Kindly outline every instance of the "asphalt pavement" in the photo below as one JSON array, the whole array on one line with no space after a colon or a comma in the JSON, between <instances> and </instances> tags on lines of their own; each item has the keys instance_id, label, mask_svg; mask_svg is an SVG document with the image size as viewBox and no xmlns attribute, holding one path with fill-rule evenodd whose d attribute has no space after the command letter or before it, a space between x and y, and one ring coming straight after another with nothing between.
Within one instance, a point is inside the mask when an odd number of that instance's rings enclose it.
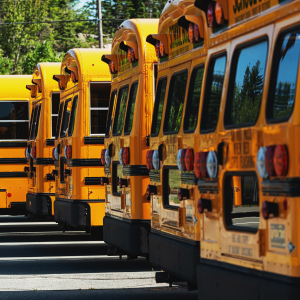
<instances>
[{"instance_id":1,"label":"asphalt pavement","mask_svg":"<svg viewBox=\"0 0 300 300\"><path fill-rule=\"evenodd\" d=\"M69 232L63 233L58 231L57 224L52 222L33 221L21 216L0 216L0 300L27 299L62 299L67 300L72 299L103 299L108 300L113 299L148 300L176 300L188 298L192 300L197 300L197 291L187 291L186 285L174 285L170 287L166 284L156 284L154 278L155 272L147 260L143 258L128 261L125 256L120 260L118 256L110 257L106 255L108 246L96 236L92 236L83 232Z\"/></svg>"}]
</instances>

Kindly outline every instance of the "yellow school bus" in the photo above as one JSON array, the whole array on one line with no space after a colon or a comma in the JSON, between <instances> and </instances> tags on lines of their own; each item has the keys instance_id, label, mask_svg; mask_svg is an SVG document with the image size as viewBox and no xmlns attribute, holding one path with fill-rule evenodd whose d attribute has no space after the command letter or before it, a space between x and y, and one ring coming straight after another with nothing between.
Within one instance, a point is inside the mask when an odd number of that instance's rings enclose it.
<instances>
[{"instance_id":1,"label":"yellow school bus","mask_svg":"<svg viewBox=\"0 0 300 300\"><path fill-rule=\"evenodd\" d=\"M28 187L27 179L27 175L24 169L28 160L24 156L24 152L26 148L27 144L30 114L31 110L31 103L29 97L29 92L26 88L26 85L31 83L31 75L2 75L0 78L0 88L1 92L0 99L0 184L0 214L26 214L26 195Z\"/></svg>"},{"instance_id":2,"label":"yellow school bus","mask_svg":"<svg viewBox=\"0 0 300 300\"><path fill-rule=\"evenodd\" d=\"M55 187L54 220L65 230L76 228L97 234L102 234L103 219L105 211L105 189L100 184L100 177L104 175L104 168L101 163L100 154L103 147L110 89L111 76L106 64L102 62L101 58L105 51L101 49L72 49L67 52L62 61L60 74L54 75L54 79L58 81L60 92L60 100L58 118L55 137L55 147L52 152L55 168L52 173L55 177Z\"/></svg>"},{"instance_id":3,"label":"yellow school bus","mask_svg":"<svg viewBox=\"0 0 300 300\"><path fill-rule=\"evenodd\" d=\"M196 270L200 255L200 228L201 222L197 207L198 199L198 190L197 181L194 174L194 165L193 161L199 138L198 132L200 100L202 93L208 48L208 31L205 14L195 6L194 1L169 1L162 12L159 23L158 33L148 36L147 41L155 47L156 53L159 58L157 84L150 139L150 150L146 153L147 165L149 170L150 184L147 188L147 193L152 205L151 230L149 237L149 258L152 265L164 271L156 273L156 282L173 282L184 281L188 283L190 289L194 289L197 285Z\"/></svg>"},{"instance_id":4,"label":"yellow school bus","mask_svg":"<svg viewBox=\"0 0 300 300\"><path fill-rule=\"evenodd\" d=\"M103 56L103 61L109 64L109 68L112 74L111 97L106 129L105 148L100 155L105 166L105 175L102 179L102 184L106 186L106 196L104 226L104 241L112 247L108 254L127 254L129 259L133 259L139 256L148 256L148 237L150 230L150 202L146 194L146 189L149 182L148 171L146 167L146 152L149 148L148 139L150 131L154 98L155 74L155 64L157 60L154 48L146 44L146 36L157 29L158 19L131 19L122 23L116 32L112 44L112 54Z\"/></svg>"},{"instance_id":5,"label":"yellow school bus","mask_svg":"<svg viewBox=\"0 0 300 300\"><path fill-rule=\"evenodd\" d=\"M31 93L32 107L32 114L28 141L27 143L26 156L28 163L26 170L28 173L28 192L26 196L26 208L28 213L36 217L50 217L54 215L55 185L55 177L52 176L52 171L54 168L54 162L52 158L52 149L54 145L54 139L57 120L58 110L60 99L60 92L58 88L57 83L52 76L60 72L60 63L38 63L34 71L32 78L32 84L27 86Z\"/></svg>"},{"instance_id":6,"label":"yellow school bus","mask_svg":"<svg viewBox=\"0 0 300 300\"><path fill-rule=\"evenodd\" d=\"M201 260L197 268L197 281L200 299L298 299L300 290L300 276L299 213L299 145L298 141L299 121L297 114L299 104L296 100L298 96L300 35L300 1L229 1L223 0L218 2L202 1L195 1L195 5L206 14L206 22L210 28L204 96L200 106L201 114L198 149L195 155L199 193L198 209L201 214L200 224Z\"/></svg>"}]
</instances>

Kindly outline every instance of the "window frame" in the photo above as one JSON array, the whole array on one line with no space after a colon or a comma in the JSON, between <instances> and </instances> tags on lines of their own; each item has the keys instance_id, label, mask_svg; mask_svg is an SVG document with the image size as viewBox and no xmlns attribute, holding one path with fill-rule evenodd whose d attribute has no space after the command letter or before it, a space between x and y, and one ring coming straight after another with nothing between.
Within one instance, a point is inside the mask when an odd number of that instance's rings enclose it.
<instances>
[{"instance_id":1,"label":"window frame","mask_svg":"<svg viewBox=\"0 0 300 300\"><path fill-rule=\"evenodd\" d=\"M137 92L135 101L134 105L133 118L134 119L135 114L135 110L138 97L139 89L139 80L137 80L132 83L131 84L129 93L128 98L126 109L126 113L124 123L124 135L130 135L131 132L133 127L133 123L132 126L132 127L130 131L127 130L128 125L129 121L128 108L130 103L130 108L131 110L132 102L131 96L132 88L136 83L137 85ZM129 113L130 115L130 112Z\"/></svg>"},{"instance_id":2,"label":"window frame","mask_svg":"<svg viewBox=\"0 0 300 300\"><path fill-rule=\"evenodd\" d=\"M194 133L197 128L198 121L199 117L199 112L201 104L201 96L203 88L203 84L205 80L205 63L203 63L196 65L193 69L190 77L189 84L188 93L186 102L184 115L183 126L183 132L188 134L190 133ZM185 129L185 126L188 125L188 121L186 118L187 109L191 110L191 106L189 105L188 105L191 99L192 95L191 96L192 90L191 84L193 77L194 73L197 69L197 71L202 68L203 68L203 74L202 85L200 93L199 104L197 115L197 120L196 124L195 129L191 130Z\"/></svg>"},{"instance_id":3,"label":"window frame","mask_svg":"<svg viewBox=\"0 0 300 300\"><path fill-rule=\"evenodd\" d=\"M69 134L70 126L71 123L70 123L72 119L72 117L74 114L74 106L75 100L77 100L76 107L76 115L77 113L78 108L79 94L76 94L72 100L72 106L70 116L68 127L67 135L68 137L72 137L74 133L74 130L73 130L72 134ZM75 114L74 125L74 129L75 129L76 116Z\"/></svg>"},{"instance_id":4,"label":"window frame","mask_svg":"<svg viewBox=\"0 0 300 300\"><path fill-rule=\"evenodd\" d=\"M130 94L130 88L129 90L130 84L129 82L121 86L118 90L117 96L117 100L115 112L114 120L112 128L112 135L115 136L121 136L124 130L125 124L125 122L127 110L128 99ZM116 119L116 115L119 113L120 107L118 108L119 96L121 90L126 89L124 88L128 87L128 93L126 103L125 114L123 126L122 131L119 133L114 133L115 129L115 128L117 125ZM118 109L118 111L116 110Z\"/></svg>"},{"instance_id":5,"label":"window frame","mask_svg":"<svg viewBox=\"0 0 300 300\"><path fill-rule=\"evenodd\" d=\"M38 113L36 123L37 123L35 129L34 135L34 139L37 139L38 132L39 130L39 126L41 117L42 109L41 110L42 106L42 104L41 102L38 106Z\"/></svg>"},{"instance_id":6,"label":"window frame","mask_svg":"<svg viewBox=\"0 0 300 300\"><path fill-rule=\"evenodd\" d=\"M107 107L106 108L102 107L101 108L97 107L92 107L91 104L92 99L91 98L91 85L94 84L109 84L111 87L111 82L109 81L92 81L94 82L89 82L89 102L90 114L89 112L90 118L90 136L106 136L106 127L104 133L97 133L92 134L92 121L91 123L92 117L92 110L97 111L102 110L102 111L106 110L108 115L109 110L109 106ZM108 101L110 100L109 98ZM109 103L107 104L109 105Z\"/></svg>"},{"instance_id":7,"label":"window frame","mask_svg":"<svg viewBox=\"0 0 300 300\"><path fill-rule=\"evenodd\" d=\"M200 134L205 134L214 133L217 129L220 117L220 110L224 85L226 71L227 63L227 50L223 50L222 52L216 54L212 54L209 59L207 71L207 73L205 77L205 87L201 114L200 123ZM206 129L202 129L203 125L202 125L204 121L203 114L207 113L208 105L208 101L206 100L211 91L211 86L213 77L213 73L216 60L221 57L225 57L225 66L223 84L221 97L220 101L218 119L216 124L214 128ZM214 62L212 68L212 62Z\"/></svg>"},{"instance_id":8,"label":"window frame","mask_svg":"<svg viewBox=\"0 0 300 300\"><path fill-rule=\"evenodd\" d=\"M169 75L167 74L160 77L158 78L156 87L155 100L154 104L152 120L151 125L151 132L150 136L153 137L157 137L159 134L162 124L162 121L160 124L160 128L158 133L152 133L153 131L153 129L154 119L156 124L157 120L157 116L159 105L157 101L157 92L159 85L160 81L166 79L166 91L164 96L163 103L162 120L164 116L165 104L165 100L168 93L167 92Z\"/></svg>"},{"instance_id":9,"label":"window frame","mask_svg":"<svg viewBox=\"0 0 300 300\"><path fill-rule=\"evenodd\" d=\"M280 38L288 33L296 30L300 30L300 26L298 25L283 30L279 32L277 36L273 53L273 56L271 64L271 69L268 88L267 100L266 104L265 117L267 124L278 124L288 122L293 115L295 106L296 98L298 87L297 85L298 81L300 66L300 58L299 58L297 74L295 82L296 82L295 91L295 97L291 113L288 117L276 119L268 117L270 116L270 110L272 107L274 103L275 90L276 86L275 85L277 78L279 66L279 61L278 63L280 48L278 51L278 46L280 42Z\"/></svg>"},{"instance_id":10,"label":"window frame","mask_svg":"<svg viewBox=\"0 0 300 300\"><path fill-rule=\"evenodd\" d=\"M9 103L14 102L22 102L27 103L28 109L28 120L0 120L0 123L11 123L15 122L16 123L27 122L28 124L28 138L26 139L0 139L0 142L17 141L25 141L30 140L30 131L29 133L31 120L30 115L30 105L29 101L23 100L4 100L5 101L0 101L0 103L9 102Z\"/></svg>"},{"instance_id":11,"label":"window frame","mask_svg":"<svg viewBox=\"0 0 300 300\"><path fill-rule=\"evenodd\" d=\"M114 102L114 100L112 100L112 95L115 91L115 95L114 98L116 97L118 93L118 89L116 87L115 89L111 91L110 96L108 111L106 123L106 129L105 136L107 139L110 135L109 134L109 125L108 127L109 117L111 122L112 121L112 117ZM111 129L113 126L113 121L111 125L110 123Z\"/></svg>"},{"instance_id":12,"label":"window frame","mask_svg":"<svg viewBox=\"0 0 300 300\"><path fill-rule=\"evenodd\" d=\"M223 201L223 212L224 224L226 231L233 231L256 234L258 232L260 223L260 219L261 215L259 209L259 223L257 228L233 225L232 222L231 213L229 210L229 204L228 206L226 199L226 195L228 198L228 193L231 186L230 184L227 184L228 179L232 178L234 176L254 176L257 178L258 190L259 191L261 187L260 188L259 183L258 176L255 171L231 171L225 173L223 179L223 187L222 191ZM258 199L258 207L260 206L260 202Z\"/></svg>"},{"instance_id":13,"label":"window frame","mask_svg":"<svg viewBox=\"0 0 300 300\"><path fill-rule=\"evenodd\" d=\"M180 206L176 206L168 204L166 204L166 200L167 198L169 203L169 195L168 193L169 189L169 185L166 185L166 182L169 182L168 177L169 179L169 170L171 169L177 170L180 172L177 166L176 166L166 165L168 166L164 166L162 172L163 181L162 190L162 200L163 208L166 209L177 211L179 211L178 210ZM167 171L168 169L168 172L165 171Z\"/></svg>"},{"instance_id":14,"label":"window frame","mask_svg":"<svg viewBox=\"0 0 300 300\"><path fill-rule=\"evenodd\" d=\"M118 183L117 180L118 172L117 174L118 169L118 165L120 165L119 161L113 161L112 164L112 192L113 196L117 197L121 197L122 193L118 193L117 190ZM122 173L123 175L123 172Z\"/></svg>"},{"instance_id":15,"label":"window frame","mask_svg":"<svg viewBox=\"0 0 300 300\"><path fill-rule=\"evenodd\" d=\"M68 133L68 126L70 121L70 117L69 115L69 119L68 121L66 130L65 135L62 136L62 127L64 119L65 113L65 109L67 109L68 103L73 101L73 94L72 96L63 101L63 107L64 105L63 113L62 117L61 122L59 133L59 137L62 138L66 138ZM70 114L71 116L71 112L70 110ZM72 110L72 105L71 108ZM67 103L67 107L66 105Z\"/></svg>"},{"instance_id":16,"label":"window frame","mask_svg":"<svg viewBox=\"0 0 300 300\"><path fill-rule=\"evenodd\" d=\"M268 61L269 49L269 41L268 34L242 44L238 45L234 50L232 57L232 61L230 69L229 79L225 104L223 123L225 129L231 129L246 128L255 126L259 118L261 112L264 90L266 77L266 73ZM258 44L265 41L267 42L266 63L264 73L264 80L262 93L262 97L260 103L260 109L256 119L254 122L243 123L236 125L234 124L226 125L226 122L229 122L230 118L230 114L232 106L233 90L236 74L239 58L242 50L247 48ZM231 100L231 106L228 105Z\"/></svg>"},{"instance_id":17,"label":"window frame","mask_svg":"<svg viewBox=\"0 0 300 300\"><path fill-rule=\"evenodd\" d=\"M60 137L60 125L62 120L64 108L64 101L61 100L59 106L58 117L56 127L56 131L55 140L59 139ZM60 115L61 112L61 117Z\"/></svg>"},{"instance_id":18,"label":"window frame","mask_svg":"<svg viewBox=\"0 0 300 300\"><path fill-rule=\"evenodd\" d=\"M167 91L167 100L166 105L164 110L163 119L163 134L166 135L171 135L178 134L182 125L183 120L184 108L186 100L187 88L186 88L183 102L183 106L181 122L178 131L166 131L167 124L166 121L166 116L165 116L169 105L171 106L171 101L170 104L169 104L170 94L170 90L172 82L173 76L178 75L182 73L187 73L187 84L188 84L190 77L189 78L189 73L190 67L185 65L183 65L187 67L182 69L181 70L172 72L170 78L169 85Z\"/></svg>"},{"instance_id":19,"label":"window frame","mask_svg":"<svg viewBox=\"0 0 300 300\"><path fill-rule=\"evenodd\" d=\"M55 136L54 134L53 136L52 128L53 124L52 123L52 117L55 117L56 115L58 121L58 116L60 104L60 102L59 100L58 110L57 114L53 114L53 109L52 111L53 105L53 101L52 103L53 99L53 94L57 94L60 95L60 93L58 92L51 92L51 119L50 123L51 127L50 125L51 129L51 139L56 137Z\"/></svg>"}]
</instances>

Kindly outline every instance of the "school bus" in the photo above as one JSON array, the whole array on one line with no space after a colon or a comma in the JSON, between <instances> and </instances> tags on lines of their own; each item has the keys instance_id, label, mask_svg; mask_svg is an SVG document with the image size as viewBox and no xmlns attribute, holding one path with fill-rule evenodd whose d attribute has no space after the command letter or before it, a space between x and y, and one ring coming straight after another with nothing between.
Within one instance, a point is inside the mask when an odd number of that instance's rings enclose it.
<instances>
[{"instance_id":1,"label":"school bus","mask_svg":"<svg viewBox=\"0 0 300 300\"><path fill-rule=\"evenodd\" d=\"M55 128L57 121L58 110L60 99L60 92L58 88L57 83L52 77L60 71L60 63L38 63L34 70L32 77L32 84L27 86L31 93L32 109L32 114L26 152L26 156L28 163L26 170L28 173L28 192L26 196L26 208L28 213L33 217L52 217L54 213L55 187L55 177L52 176L52 171L54 168L54 162L52 158L52 149L54 145Z\"/></svg>"},{"instance_id":2,"label":"school bus","mask_svg":"<svg viewBox=\"0 0 300 300\"><path fill-rule=\"evenodd\" d=\"M149 236L149 258L152 265L164 271L156 273L156 281L170 283L184 281L188 283L189 289L195 289L197 284L196 270L200 255L200 228L201 222L197 207L198 199L198 190L197 181L194 174L194 153L199 142L199 136L198 132L200 100L204 78L208 48L208 30L205 14L194 5L194 1L169 1L162 12L159 23L158 33L149 35L147 41L155 47L157 56L159 59L157 84L150 139L150 149L146 154L147 166L149 170L150 183L146 191L152 204L151 227L151 232Z\"/></svg>"},{"instance_id":3,"label":"school bus","mask_svg":"<svg viewBox=\"0 0 300 300\"><path fill-rule=\"evenodd\" d=\"M111 76L107 67L100 59L106 50L100 49L72 49L67 52L62 61L60 73L53 77L58 83L60 90L60 100L55 139L55 147L52 152L55 168L52 173L55 178L55 188L54 218L63 230L74 229L82 229L92 233L101 235L105 208L105 189L100 184L100 176L104 176L104 167L101 162L100 155L104 142L105 129L108 107Z\"/></svg>"},{"instance_id":4,"label":"school bus","mask_svg":"<svg viewBox=\"0 0 300 300\"><path fill-rule=\"evenodd\" d=\"M126 254L130 260L140 256L148 257L148 237L150 230L150 217L151 211L150 202L146 194L146 188L149 183L148 171L146 167L145 152L149 149L148 138L150 130L154 97L155 75L155 64L157 60L154 48L146 44L146 36L157 29L158 19L131 19L123 22L117 30L113 39L111 54L103 56L102 60L109 64L109 68L112 74L112 84L109 111L106 128L105 147L101 154L102 163L105 164L105 175L101 180L106 189L106 196L104 224L104 241L111 246L108 254Z\"/></svg>"},{"instance_id":5,"label":"school bus","mask_svg":"<svg viewBox=\"0 0 300 300\"><path fill-rule=\"evenodd\" d=\"M217 2L205 1L195 1L195 5L207 16L205 22L210 26L203 101L200 105L201 116L198 143L195 154L195 174L198 179L199 194L198 207L200 215L200 250L201 258L197 268L197 281L200 299L298 299L300 289L299 230L299 173L298 169L299 155L299 145L298 141L299 123L297 112L300 104L296 100L299 95L298 84L300 42L299 1L230 1L222 0Z\"/></svg>"},{"instance_id":6,"label":"school bus","mask_svg":"<svg viewBox=\"0 0 300 300\"><path fill-rule=\"evenodd\" d=\"M29 93L26 89L26 85L31 83L31 75L0 75L0 88L1 92L0 99L0 184L0 214L26 214L26 195L28 186L27 179L27 174L23 171L28 161L23 155L27 145L30 113L31 111L31 103L29 97Z\"/></svg>"}]
</instances>

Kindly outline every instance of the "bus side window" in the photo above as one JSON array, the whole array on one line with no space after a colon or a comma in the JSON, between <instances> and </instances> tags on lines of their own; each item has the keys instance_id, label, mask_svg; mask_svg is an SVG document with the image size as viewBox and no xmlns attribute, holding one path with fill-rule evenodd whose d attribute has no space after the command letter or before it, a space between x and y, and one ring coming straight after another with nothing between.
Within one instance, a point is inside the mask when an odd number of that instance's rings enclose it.
<instances>
[{"instance_id":1,"label":"bus side window","mask_svg":"<svg viewBox=\"0 0 300 300\"><path fill-rule=\"evenodd\" d=\"M116 110L115 113L115 118L113 128L113 134L116 135L120 135L122 132L124 124L125 114L127 101L128 95L129 86L128 85L124 87L122 87L119 91L119 92Z\"/></svg>"},{"instance_id":2,"label":"bus side window","mask_svg":"<svg viewBox=\"0 0 300 300\"><path fill-rule=\"evenodd\" d=\"M29 103L22 101L14 101L10 102L7 101L0 102L0 140L8 140L21 139L28 140L29 111Z\"/></svg>"},{"instance_id":3,"label":"bus side window","mask_svg":"<svg viewBox=\"0 0 300 300\"><path fill-rule=\"evenodd\" d=\"M58 118L56 126L55 137L55 139L58 139L59 135L59 130L62 116L63 112L64 105L63 101L60 105Z\"/></svg>"},{"instance_id":4,"label":"bus side window","mask_svg":"<svg viewBox=\"0 0 300 300\"><path fill-rule=\"evenodd\" d=\"M61 126L60 136L61 138L66 136L67 131L69 122L71 107L71 98L70 98L66 100L64 107L64 112L62 121Z\"/></svg>"},{"instance_id":5,"label":"bus side window","mask_svg":"<svg viewBox=\"0 0 300 300\"><path fill-rule=\"evenodd\" d=\"M193 132L195 129L197 124L199 108L200 106L200 98L201 94L202 86L204 71L204 66L199 66L201 67L195 67L192 73L192 74L189 87L189 92L186 107L184 121L184 131L187 132Z\"/></svg>"},{"instance_id":6,"label":"bus side window","mask_svg":"<svg viewBox=\"0 0 300 300\"><path fill-rule=\"evenodd\" d=\"M78 97L77 94L74 98L73 102L72 107L71 115L69 125L68 136L72 136L73 135L75 122L77 109L78 101Z\"/></svg>"},{"instance_id":7,"label":"bus side window","mask_svg":"<svg viewBox=\"0 0 300 300\"><path fill-rule=\"evenodd\" d=\"M39 126L40 116L41 112L41 108L42 104L40 104L37 109L37 115L35 127L34 138L35 140L37 137Z\"/></svg>"},{"instance_id":8,"label":"bus side window","mask_svg":"<svg viewBox=\"0 0 300 300\"><path fill-rule=\"evenodd\" d=\"M217 125L219 116L220 104L222 94L223 86L226 64L226 54L221 54L211 59L209 66L207 78L207 83L205 93L203 106L201 120L201 132L213 132Z\"/></svg>"},{"instance_id":9,"label":"bus side window","mask_svg":"<svg viewBox=\"0 0 300 300\"><path fill-rule=\"evenodd\" d=\"M39 106L36 106L35 109L34 117L33 119L31 131L30 135L30 139L33 140L35 136L36 125L38 116L39 108Z\"/></svg>"},{"instance_id":10,"label":"bus side window","mask_svg":"<svg viewBox=\"0 0 300 300\"><path fill-rule=\"evenodd\" d=\"M180 172L178 168L170 167L165 167L163 170L163 202L165 207L179 207L180 205L180 201L178 195L178 190L180 187Z\"/></svg>"},{"instance_id":11,"label":"bus side window","mask_svg":"<svg viewBox=\"0 0 300 300\"><path fill-rule=\"evenodd\" d=\"M267 106L267 119L271 122L286 122L290 117L294 108L296 87L299 63L300 41L300 29L298 29L281 34L276 44L274 58L272 66L271 78L269 86L270 88Z\"/></svg>"},{"instance_id":12,"label":"bus side window","mask_svg":"<svg viewBox=\"0 0 300 300\"><path fill-rule=\"evenodd\" d=\"M90 124L90 135L104 135L105 133L107 114L108 113L109 99L111 85L110 82L104 82L100 83L90 83L90 119L91 117Z\"/></svg>"},{"instance_id":13,"label":"bus side window","mask_svg":"<svg viewBox=\"0 0 300 300\"><path fill-rule=\"evenodd\" d=\"M117 92L117 90L113 90L115 91L112 91L111 96L109 103L109 112L107 117L106 130L106 137L110 137L109 136L111 129L113 117L112 116L113 109L116 96Z\"/></svg>"},{"instance_id":14,"label":"bus side window","mask_svg":"<svg viewBox=\"0 0 300 300\"><path fill-rule=\"evenodd\" d=\"M130 134L132 128L133 122L134 112L135 108L135 104L137 96L138 86L138 82L134 82L131 86L128 104L127 109L127 113L125 122L125 126L124 133L126 134Z\"/></svg>"},{"instance_id":15,"label":"bus side window","mask_svg":"<svg viewBox=\"0 0 300 300\"><path fill-rule=\"evenodd\" d=\"M264 82L265 69L267 57L268 46L268 42L265 40L240 49L237 49L233 57L233 62L236 62L231 69L231 78L235 80L230 80L225 111L225 126L233 126L235 127L244 125L245 126L254 125L259 115Z\"/></svg>"},{"instance_id":16,"label":"bus side window","mask_svg":"<svg viewBox=\"0 0 300 300\"><path fill-rule=\"evenodd\" d=\"M52 132L51 136L54 137L55 137L56 133L56 126L58 117L58 113L60 100L60 94L58 93L52 93L51 96L51 126Z\"/></svg>"},{"instance_id":17,"label":"bus side window","mask_svg":"<svg viewBox=\"0 0 300 300\"><path fill-rule=\"evenodd\" d=\"M184 101L185 97L187 82L188 75L188 71L184 70L177 73L173 74L169 88L167 104L165 114L164 125L163 130L167 133L177 133L180 128L182 118Z\"/></svg>"},{"instance_id":18,"label":"bus side window","mask_svg":"<svg viewBox=\"0 0 300 300\"><path fill-rule=\"evenodd\" d=\"M35 116L36 111L37 109L37 105L36 107L32 109L31 118L30 124L29 135L29 140L32 134L33 127Z\"/></svg>"},{"instance_id":19,"label":"bus side window","mask_svg":"<svg viewBox=\"0 0 300 300\"><path fill-rule=\"evenodd\" d=\"M158 135L160 129L162 116L163 111L164 101L166 93L167 79L167 77L162 77L164 78L160 78L158 82L157 91L155 99L154 109L152 123L151 131L151 135L154 136Z\"/></svg>"}]
</instances>

